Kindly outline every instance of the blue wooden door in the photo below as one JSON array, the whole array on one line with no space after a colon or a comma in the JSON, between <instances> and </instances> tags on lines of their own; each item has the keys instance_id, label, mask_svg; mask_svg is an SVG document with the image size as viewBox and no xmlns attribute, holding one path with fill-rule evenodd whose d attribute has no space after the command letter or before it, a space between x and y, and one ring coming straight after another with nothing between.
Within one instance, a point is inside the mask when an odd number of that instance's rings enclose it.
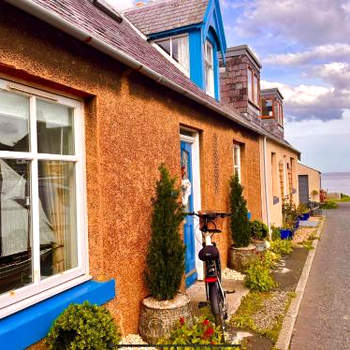
<instances>
[{"instance_id":1,"label":"blue wooden door","mask_svg":"<svg viewBox=\"0 0 350 350\"><path fill-rule=\"evenodd\" d=\"M186 249L185 254L185 265L186 287L191 286L197 279L197 273L195 263L196 255L195 248L194 221L193 216L187 216L185 220L184 229L184 241ZM185 212L193 212L193 180L192 157L192 144L182 141L181 142L181 163L182 173L183 179L188 179L191 184L191 193L188 199L188 202L185 208Z\"/></svg>"}]
</instances>

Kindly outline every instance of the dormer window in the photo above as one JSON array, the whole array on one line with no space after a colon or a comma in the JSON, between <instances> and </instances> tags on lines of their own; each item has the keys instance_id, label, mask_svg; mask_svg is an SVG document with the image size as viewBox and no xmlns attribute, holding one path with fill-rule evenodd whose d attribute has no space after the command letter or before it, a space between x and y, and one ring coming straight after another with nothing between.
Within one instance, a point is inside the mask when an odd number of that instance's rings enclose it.
<instances>
[{"instance_id":1,"label":"dormer window","mask_svg":"<svg viewBox=\"0 0 350 350\"><path fill-rule=\"evenodd\" d=\"M206 39L205 48L205 67L206 87L206 93L212 97L215 97L214 78L213 54L213 47L211 43L207 40Z\"/></svg>"},{"instance_id":2,"label":"dormer window","mask_svg":"<svg viewBox=\"0 0 350 350\"><path fill-rule=\"evenodd\" d=\"M257 76L250 67L249 69L248 67L248 78L247 83L248 95L248 99L257 106L259 105L259 81Z\"/></svg>"},{"instance_id":3,"label":"dormer window","mask_svg":"<svg viewBox=\"0 0 350 350\"><path fill-rule=\"evenodd\" d=\"M283 110L282 105L279 101L275 101L275 117L278 122L279 125L283 126Z\"/></svg>"},{"instance_id":4,"label":"dormer window","mask_svg":"<svg viewBox=\"0 0 350 350\"><path fill-rule=\"evenodd\" d=\"M189 52L188 35L183 35L181 36L174 36L159 40L154 42L159 45L162 50L171 58L178 67L181 70L187 75L189 75Z\"/></svg>"},{"instance_id":5,"label":"dormer window","mask_svg":"<svg viewBox=\"0 0 350 350\"><path fill-rule=\"evenodd\" d=\"M270 99L262 99L262 115L265 116L273 117L273 101Z\"/></svg>"}]
</instances>

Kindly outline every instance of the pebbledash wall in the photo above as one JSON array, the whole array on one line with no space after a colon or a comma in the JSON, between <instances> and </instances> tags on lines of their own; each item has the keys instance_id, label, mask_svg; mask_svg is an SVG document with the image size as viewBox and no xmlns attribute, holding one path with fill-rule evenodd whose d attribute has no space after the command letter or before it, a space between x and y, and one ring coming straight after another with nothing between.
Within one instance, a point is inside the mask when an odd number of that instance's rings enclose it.
<instances>
[{"instance_id":1,"label":"pebbledash wall","mask_svg":"<svg viewBox=\"0 0 350 350\"><path fill-rule=\"evenodd\" d=\"M298 153L271 140L267 140L266 147L266 162L267 184L267 188L270 224L276 227L281 227L283 222L282 217L282 207L283 199L287 196L291 196L295 205L299 205L299 195L297 173L297 164L299 157Z\"/></svg>"},{"instance_id":2,"label":"pebbledash wall","mask_svg":"<svg viewBox=\"0 0 350 350\"><path fill-rule=\"evenodd\" d=\"M242 178L249 209L253 219L261 219L260 153L258 136L224 119L218 115L151 81L104 55L7 4L0 3L0 77L47 91L78 99L84 103L85 117L85 136L89 261L90 273L96 281L116 280L115 298L107 304L125 334L137 331L141 299L147 295L143 277L148 240L150 236L151 203L160 163L165 162L171 173L180 177L180 125L199 131L200 154L201 200L203 209L228 210L229 181L233 167L233 142L243 143ZM225 232L218 239L224 268L227 260L227 248L231 244L226 223Z\"/></svg>"}]
</instances>

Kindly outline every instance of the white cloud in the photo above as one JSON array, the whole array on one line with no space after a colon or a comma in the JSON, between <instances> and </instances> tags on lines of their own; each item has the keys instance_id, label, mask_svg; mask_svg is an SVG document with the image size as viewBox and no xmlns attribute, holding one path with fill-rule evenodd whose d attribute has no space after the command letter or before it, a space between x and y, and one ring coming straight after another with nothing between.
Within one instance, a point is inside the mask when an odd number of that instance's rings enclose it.
<instances>
[{"instance_id":1,"label":"white cloud","mask_svg":"<svg viewBox=\"0 0 350 350\"><path fill-rule=\"evenodd\" d=\"M296 121L307 120L316 120L327 121L337 119L342 119L344 110L350 108L350 91L346 89L339 89L333 86L328 86L308 85L302 84L295 86L277 82L261 81L262 88L269 88L278 87L284 97L284 109L288 120Z\"/></svg>"},{"instance_id":2,"label":"white cloud","mask_svg":"<svg viewBox=\"0 0 350 350\"><path fill-rule=\"evenodd\" d=\"M243 14L238 20L237 31L243 36L252 36L272 32L275 37L286 38L301 43L311 44L315 45L326 44L330 42L349 42L350 34L350 7L347 0L253 0L249 3L247 3Z\"/></svg>"},{"instance_id":3,"label":"white cloud","mask_svg":"<svg viewBox=\"0 0 350 350\"><path fill-rule=\"evenodd\" d=\"M350 61L350 44L337 43L333 44L323 45L317 46L303 52L291 53L274 55L267 57L264 61L264 63L276 65L295 66L312 63L312 62L322 60L322 61L335 60Z\"/></svg>"},{"instance_id":4,"label":"white cloud","mask_svg":"<svg viewBox=\"0 0 350 350\"><path fill-rule=\"evenodd\" d=\"M117 10L121 11L134 6L135 2L134 0L104 0L112 6L116 8Z\"/></svg>"}]
</instances>

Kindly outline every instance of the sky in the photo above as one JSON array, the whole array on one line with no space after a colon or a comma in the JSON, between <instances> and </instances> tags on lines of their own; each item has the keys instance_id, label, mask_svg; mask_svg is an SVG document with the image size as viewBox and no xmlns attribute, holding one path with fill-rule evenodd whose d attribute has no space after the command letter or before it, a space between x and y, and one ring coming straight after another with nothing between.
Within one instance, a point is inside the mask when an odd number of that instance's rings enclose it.
<instances>
[{"instance_id":1,"label":"sky","mask_svg":"<svg viewBox=\"0 0 350 350\"><path fill-rule=\"evenodd\" d=\"M302 152L302 162L323 172L350 171L350 1L345 0L220 0L228 47L247 43L258 56L262 64L261 81L262 88L278 87L284 97L285 137L294 146ZM135 4L134 0L107 0L119 9L127 8Z\"/></svg>"}]
</instances>

